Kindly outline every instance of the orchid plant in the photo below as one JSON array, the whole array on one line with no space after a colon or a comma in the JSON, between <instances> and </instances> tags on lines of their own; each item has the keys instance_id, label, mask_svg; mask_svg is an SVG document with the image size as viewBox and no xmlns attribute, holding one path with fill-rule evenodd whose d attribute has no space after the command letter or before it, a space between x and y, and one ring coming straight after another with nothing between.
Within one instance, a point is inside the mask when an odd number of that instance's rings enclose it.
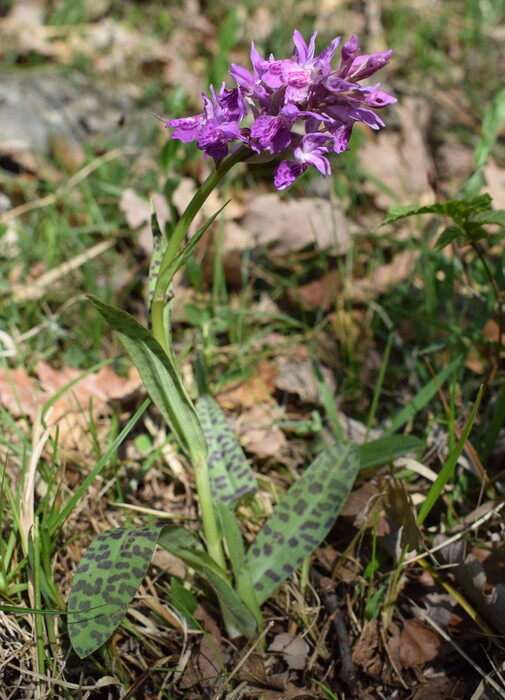
<instances>
[{"instance_id":1,"label":"orchid plant","mask_svg":"<svg viewBox=\"0 0 505 700\"><path fill-rule=\"evenodd\" d=\"M380 84L365 86L360 84L389 62L391 51L362 56L356 35L342 45L340 66L335 70L330 66L341 38L337 38L316 57L315 52L316 31L307 44L298 31L293 32L294 55L287 59L263 58L252 43L251 54L252 71L232 63L230 73L236 84L233 89L210 87L210 96L203 94L203 113L166 122L172 138L187 142L195 141L206 157L213 159L214 168L194 197L166 240L153 216L154 251L150 268L150 330L125 313L94 298L90 299L118 335L138 369L146 389L193 467L204 537L181 527L156 525L133 529L121 528L101 533L87 550L77 570L68 603L69 631L73 646L81 658L92 653L104 643L120 623L147 570L157 543L179 557L214 589L229 634L252 636L263 627L261 606L322 541L334 523L361 466L373 464L374 457L344 441L325 449L285 494L246 552L238 523L232 511L241 500L257 492L255 477L219 406L209 394L202 394L194 404L182 380L172 344L170 324L171 283L176 272L184 265L219 211L185 244L187 230L207 197L237 162L280 159L273 176L276 189L285 190L311 166L325 178L331 173L330 154L346 151L354 124L361 122L375 130L385 125L373 110L395 103L395 98L380 89ZM389 443L385 459L392 454Z\"/></svg>"}]
</instances>

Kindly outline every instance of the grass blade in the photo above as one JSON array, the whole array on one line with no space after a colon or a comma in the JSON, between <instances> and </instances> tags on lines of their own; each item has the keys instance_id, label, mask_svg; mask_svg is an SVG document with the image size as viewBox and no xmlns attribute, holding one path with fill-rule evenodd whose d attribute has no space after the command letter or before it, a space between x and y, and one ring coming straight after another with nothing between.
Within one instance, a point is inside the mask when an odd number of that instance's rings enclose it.
<instances>
[{"instance_id":1,"label":"grass blade","mask_svg":"<svg viewBox=\"0 0 505 700\"><path fill-rule=\"evenodd\" d=\"M422 524L434 506L445 486L451 478L453 474L458 460L464 448L470 433L480 404L483 393L483 387L481 387L471 414L462 434L430 489L426 498L420 510L416 521L418 526Z\"/></svg>"}]
</instances>

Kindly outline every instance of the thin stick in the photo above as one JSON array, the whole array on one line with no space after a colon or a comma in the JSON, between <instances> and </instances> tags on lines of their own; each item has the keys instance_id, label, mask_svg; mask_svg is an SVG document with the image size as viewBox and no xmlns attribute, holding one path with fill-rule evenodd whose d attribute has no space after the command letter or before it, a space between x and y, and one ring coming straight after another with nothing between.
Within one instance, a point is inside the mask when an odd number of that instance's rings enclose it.
<instances>
[{"instance_id":1,"label":"thin stick","mask_svg":"<svg viewBox=\"0 0 505 700\"><path fill-rule=\"evenodd\" d=\"M265 627L262 633L253 642L248 650L241 659L225 681L224 681L222 686L213 697L212 700L219 700L227 685L230 681L239 671L249 657L267 635L274 624L274 621L270 621Z\"/></svg>"}]
</instances>

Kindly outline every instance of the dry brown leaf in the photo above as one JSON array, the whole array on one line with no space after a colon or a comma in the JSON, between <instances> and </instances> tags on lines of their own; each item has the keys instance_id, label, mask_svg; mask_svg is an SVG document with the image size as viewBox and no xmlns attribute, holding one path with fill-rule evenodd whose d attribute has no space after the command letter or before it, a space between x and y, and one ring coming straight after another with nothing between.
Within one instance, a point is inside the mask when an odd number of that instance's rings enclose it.
<instances>
[{"instance_id":1,"label":"dry brown leaf","mask_svg":"<svg viewBox=\"0 0 505 700\"><path fill-rule=\"evenodd\" d=\"M486 183L486 189L493 199L492 206L495 209L505 209L505 169L497 165L496 161L491 157L490 157L484 167L483 172Z\"/></svg>"},{"instance_id":2,"label":"dry brown leaf","mask_svg":"<svg viewBox=\"0 0 505 700\"><path fill-rule=\"evenodd\" d=\"M459 540L436 552L436 556L438 560L445 564L453 565L450 570L464 594L470 601L481 615L501 634L505 634L505 583L503 583L503 567L499 561L498 555L486 550L479 550L476 546L470 554L465 555L466 542ZM499 577L495 575L495 582L489 579L488 574L492 563L502 571ZM436 547L444 542L448 538L442 535L435 537L434 546ZM485 566L480 562L485 562Z\"/></svg>"},{"instance_id":3,"label":"dry brown leaf","mask_svg":"<svg viewBox=\"0 0 505 700\"><path fill-rule=\"evenodd\" d=\"M237 424L241 442L247 451L263 459L273 457L279 459L282 451L287 445L287 437L275 423L284 417L283 413L279 407L270 403L257 403L242 413Z\"/></svg>"},{"instance_id":4,"label":"dry brown leaf","mask_svg":"<svg viewBox=\"0 0 505 700\"><path fill-rule=\"evenodd\" d=\"M358 158L362 167L377 180L382 183L392 192L391 196L368 178L364 184L364 189L373 196L377 205L383 209L402 204L427 204L433 201L433 192L429 183L429 173L434 172L434 166L427 147L424 135L429 118L429 107L427 101L411 98L405 98L393 108L401 124L398 132L385 130L379 134L366 132L368 137L362 144L358 152Z\"/></svg>"},{"instance_id":5,"label":"dry brown leaf","mask_svg":"<svg viewBox=\"0 0 505 700\"><path fill-rule=\"evenodd\" d=\"M269 401L274 391L274 378L277 371L273 364L265 362L260 362L257 366L255 375L248 378L244 381L234 382L223 389L216 398L223 407L232 410L237 410L250 408L259 403Z\"/></svg>"},{"instance_id":6,"label":"dry brown leaf","mask_svg":"<svg viewBox=\"0 0 505 700\"><path fill-rule=\"evenodd\" d=\"M121 377L113 372L110 366L102 367L98 372L82 377L83 372L66 366L61 370L57 370L41 360L37 365L36 369L42 385L47 393L54 394L63 389L70 383L81 377L69 390L64 392L55 403L51 422L55 422L70 411L77 412L89 412L91 405L95 415L102 410L110 400L120 400L133 393L139 388L141 382L136 368L132 367L128 377Z\"/></svg>"},{"instance_id":7,"label":"dry brown leaf","mask_svg":"<svg viewBox=\"0 0 505 700\"><path fill-rule=\"evenodd\" d=\"M38 27L44 24L44 18L46 9L44 0L13 0L8 18L21 26Z\"/></svg>"},{"instance_id":8,"label":"dry brown leaf","mask_svg":"<svg viewBox=\"0 0 505 700\"><path fill-rule=\"evenodd\" d=\"M353 662L357 667L362 669L365 673L373 678L380 678L383 667L383 656L382 647L379 634L379 624L377 620L372 619L366 621L359 639L354 645L352 651L352 656Z\"/></svg>"},{"instance_id":9,"label":"dry brown leaf","mask_svg":"<svg viewBox=\"0 0 505 700\"><path fill-rule=\"evenodd\" d=\"M48 400L50 394L41 389L29 375L24 368L20 367L15 369L0 368L0 405L4 408L15 418L19 418L25 416L33 421L39 408Z\"/></svg>"},{"instance_id":10,"label":"dry brown leaf","mask_svg":"<svg viewBox=\"0 0 505 700\"><path fill-rule=\"evenodd\" d=\"M119 203L119 209L123 213L130 228L135 231L138 231L138 242L141 247L147 256L151 255L153 248L153 242L150 222L151 216L151 205L149 201L139 196L137 192L132 188L126 188L122 194ZM170 211L165 197L161 194L157 192L151 192L150 197L153 203L161 230L163 231L166 223L170 220Z\"/></svg>"},{"instance_id":11,"label":"dry brown leaf","mask_svg":"<svg viewBox=\"0 0 505 700\"><path fill-rule=\"evenodd\" d=\"M275 636L268 649L271 652L278 652L282 653L283 658L290 669L297 670L303 670L306 666L308 655L310 648L307 642L303 639L299 637L293 637L288 633L280 633Z\"/></svg>"},{"instance_id":12,"label":"dry brown leaf","mask_svg":"<svg viewBox=\"0 0 505 700\"><path fill-rule=\"evenodd\" d=\"M350 245L347 223L340 211L328 200L316 197L297 200L293 199L281 199L277 192L257 195L250 203L246 214L240 223L249 236L241 236L241 242L247 241L247 248L266 246L275 255L283 255L289 252L298 251L312 245L321 250L335 249L341 255L349 251ZM234 235L228 234L225 227L224 242L227 250L237 250Z\"/></svg>"},{"instance_id":13,"label":"dry brown leaf","mask_svg":"<svg viewBox=\"0 0 505 700\"><path fill-rule=\"evenodd\" d=\"M360 279L352 279L349 285L348 295L354 303L364 303L371 299L375 299L379 296L389 292L398 285L406 281L412 273L420 253L412 250L404 250L396 255L391 262L375 269L368 277Z\"/></svg>"},{"instance_id":14,"label":"dry brown leaf","mask_svg":"<svg viewBox=\"0 0 505 700\"><path fill-rule=\"evenodd\" d=\"M408 619L404 621L400 636L400 644L399 653L402 665L406 668L411 668L415 666L421 667L434 659L438 656L441 646L441 640L435 631L425 625L421 620L415 619Z\"/></svg>"},{"instance_id":15,"label":"dry brown leaf","mask_svg":"<svg viewBox=\"0 0 505 700\"><path fill-rule=\"evenodd\" d=\"M407 543L411 549L417 550L422 545L423 539L419 528L416 523L416 512L410 496L407 491L403 482L395 477L387 477L383 500L386 517L390 527L390 534L399 533L399 538L397 556L398 559Z\"/></svg>"},{"instance_id":16,"label":"dry brown leaf","mask_svg":"<svg viewBox=\"0 0 505 700\"><path fill-rule=\"evenodd\" d=\"M321 402L320 390L314 373L314 369L310 360L299 360L280 355L276 361L277 371L274 381L274 385L278 390L289 393L298 395L301 401L314 404ZM336 384L334 376L331 371L324 367L319 367L325 383L331 393L334 394L336 390Z\"/></svg>"}]
</instances>

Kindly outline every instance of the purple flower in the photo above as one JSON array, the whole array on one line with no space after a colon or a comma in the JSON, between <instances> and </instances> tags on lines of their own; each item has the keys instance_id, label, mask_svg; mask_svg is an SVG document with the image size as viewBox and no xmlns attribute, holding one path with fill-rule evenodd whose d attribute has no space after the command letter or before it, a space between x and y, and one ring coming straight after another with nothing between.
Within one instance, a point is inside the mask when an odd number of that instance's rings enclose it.
<instances>
[{"instance_id":1,"label":"purple flower","mask_svg":"<svg viewBox=\"0 0 505 700\"><path fill-rule=\"evenodd\" d=\"M284 189L294 182L308 167L314 167L325 177L332 172L327 155L332 152L339 153L347 150L354 123L361 122L375 130L385 125L374 111L394 103L397 99L380 89L380 82L373 86L362 86L359 81L371 76L388 62L392 52L388 51L369 55L360 55L357 35L342 45L340 66L332 70L331 63L341 39L336 37L318 56L315 49L317 32L313 33L308 44L296 29L293 34L294 50L291 58L279 60L272 55L267 59L263 58L252 42L250 55L253 72L233 63L229 72L238 87L226 89L223 83L218 95L211 85L210 97L203 95L204 109L202 114L168 121L166 126L175 129L170 136L186 142L195 141L206 157L211 156L218 164L228 153L230 144L241 142L263 159L288 150L294 161L283 160L275 170L274 181L277 189Z\"/></svg>"},{"instance_id":2,"label":"purple flower","mask_svg":"<svg viewBox=\"0 0 505 700\"><path fill-rule=\"evenodd\" d=\"M239 128L239 121L247 114L247 106L243 96L239 89L227 90L223 84L218 95L211 85L211 99L204 92L202 96L204 101L204 112L195 116L171 120L166 123L166 128L176 127L171 136L185 142L197 141L198 148L204 151L205 157L211 156L217 163L228 154L228 144L239 140L248 141L247 133Z\"/></svg>"},{"instance_id":3,"label":"purple flower","mask_svg":"<svg viewBox=\"0 0 505 700\"><path fill-rule=\"evenodd\" d=\"M321 174L324 178L331 173L331 167L329 162L325 155L329 152L328 145L329 138L327 134L321 133L310 133L301 138L299 145L295 148L293 152L296 162L282 161L277 168L274 177L274 183L277 189L284 189L291 185L307 168L309 165L315 167Z\"/></svg>"},{"instance_id":4,"label":"purple flower","mask_svg":"<svg viewBox=\"0 0 505 700\"><path fill-rule=\"evenodd\" d=\"M286 105L277 116L262 115L258 117L252 126L250 134L252 139L258 139L258 144L262 150L269 150L270 154L279 153L288 147L291 142L291 129L299 114L299 110L293 105Z\"/></svg>"}]
</instances>

